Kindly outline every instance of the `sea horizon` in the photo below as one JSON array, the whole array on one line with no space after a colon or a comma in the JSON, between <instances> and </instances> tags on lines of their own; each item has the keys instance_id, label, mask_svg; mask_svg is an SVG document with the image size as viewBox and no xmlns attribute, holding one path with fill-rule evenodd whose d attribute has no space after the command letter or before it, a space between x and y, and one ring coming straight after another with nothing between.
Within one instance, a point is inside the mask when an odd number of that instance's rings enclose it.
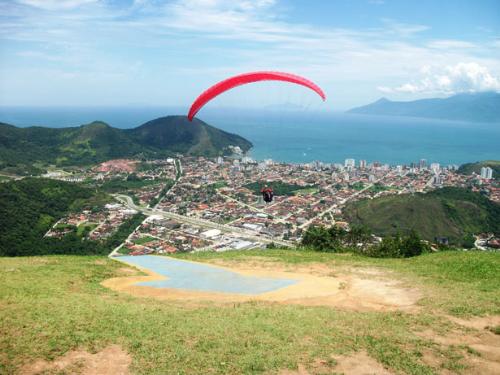
<instances>
[{"instance_id":1,"label":"sea horizon","mask_svg":"<svg viewBox=\"0 0 500 375\"><path fill-rule=\"evenodd\" d=\"M415 163L421 159L444 165L457 164L492 159L500 159L500 124L442 120L422 118L350 114L345 112L317 112L313 110L294 111L264 110L260 111L222 108L205 109L198 118L219 129L239 135L251 141L254 146L247 155L256 160L271 159L278 162L295 163L307 163L315 161L327 163L343 163L346 158L379 162L394 165ZM78 126L95 121L103 121L114 127L122 129L132 128L159 117L173 115L184 115L187 109L183 107L133 106L126 107L106 106L84 107L44 107L12 106L0 108L0 121L20 127L39 126L56 128Z\"/></svg>"}]
</instances>

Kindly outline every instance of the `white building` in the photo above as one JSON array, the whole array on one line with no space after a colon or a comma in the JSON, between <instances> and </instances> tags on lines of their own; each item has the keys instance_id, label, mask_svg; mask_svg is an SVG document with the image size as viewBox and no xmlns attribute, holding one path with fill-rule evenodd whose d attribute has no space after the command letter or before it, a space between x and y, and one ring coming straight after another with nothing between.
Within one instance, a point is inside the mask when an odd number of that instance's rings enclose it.
<instances>
[{"instance_id":1,"label":"white building","mask_svg":"<svg viewBox=\"0 0 500 375\"><path fill-rule=\"evenodd\" d=\"M208 230L200 234L201 236L202 237L208 239L214 238L220 236L221 232L220 230L216 229L210 229L212 230Z\"/></svg>"},{"instance_id":2,"label":"white building","mask_svg":"<svg viewBox=\"0 0 500 375\"><path fill-rule=\"evenodd\" d=\"M344 167L345 166L347 168L354 168L355 166L355 159L345 159Z\"/></svg>"},{"instance_id":3,"label":"white building","mask_svg":"<svg viewBox=\"0 0 500 375\"><path fill-rule=\"evenodd\" d=\"M436 174L440 172L440 164L438 163L432 163L430 166L431 171L432 171Z\"/></svg>"},{"instance_id":4,"label":"white building","mask_svg":"<svg viewBox=\"0 0 500 375\"><path fill-rule=\"evenodd\" d=\"M362 169L366 168L367 164L366 160L360 160L359 165L360 168Z\"/></svg>"},{"instance_id":5,"label":"white building","mask_svg":"<svg viewBox=\"0 0 500 375\"><path fill-rule=\"evenodd\" d=\"M481 170L481 178L486 179L492 179L493 175L493 171L492 168L488 167L482 167Z\"/></svg>"}]
</instances>

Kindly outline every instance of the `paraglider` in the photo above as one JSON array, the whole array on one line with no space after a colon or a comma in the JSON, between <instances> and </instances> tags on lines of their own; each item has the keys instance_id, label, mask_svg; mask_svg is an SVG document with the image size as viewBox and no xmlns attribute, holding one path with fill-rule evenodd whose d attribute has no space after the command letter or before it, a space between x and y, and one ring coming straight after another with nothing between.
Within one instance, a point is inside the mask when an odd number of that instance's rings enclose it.
<instances>
[{"instance_id":1,"label":"paraglider","mask_svg":"<svg viewBox=\"0 0 500 375\"><path fill-rule=\"evenodd\" d=\"M261 189L262 196L264 201L267 203L268 203L272 202L274 194L273 189L267 185Z\"/></svg>"},{"instance_id":2,"label":"paraglider","mask_svg":"<svg viewBox=\"0 0 500 375\"><path fill-rule=\"evenodd\" d=\"M200 95L192 104L189 111L188 116L189 121L191 121L197 113L204 105L217 96L238 86L261 81L279 81L288 82L304 86L316 92L324 101L327 98L321 88L314 83L300 76L288 73L265 71L261 71L259 72L253 72L237 75L219 82L209 88Z\"/></svg>"}]
</instances>

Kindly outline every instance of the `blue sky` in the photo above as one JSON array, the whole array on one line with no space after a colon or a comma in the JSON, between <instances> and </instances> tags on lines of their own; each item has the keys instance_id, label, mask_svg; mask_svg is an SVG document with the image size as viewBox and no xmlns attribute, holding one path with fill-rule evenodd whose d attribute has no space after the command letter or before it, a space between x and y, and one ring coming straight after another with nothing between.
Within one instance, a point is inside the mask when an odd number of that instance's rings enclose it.
<instances>
[{"instance_id":1,"label":"blue sky","mask_svg":"<svg viewBox=\"0 0 500 375\"><path fill-rule=\"evenodd\" d=\"M329 110L341 110L370 102L383 96L396 100L409 100L427 97L441 97L461 92L500 91L500 0L469 1L339 0L171 0L0 0L0 105L54 106L61 105L111 105L115 106L146 105L187 106L206 87L230 75L255 70L274 70L291 72L308 77L323 88L329 99L321 108ZM256 107L290 102L300 105L318 100L303 88L271 84L256 84L238 89L217 99L210 105Z\"/></svg>"}]
</instances>

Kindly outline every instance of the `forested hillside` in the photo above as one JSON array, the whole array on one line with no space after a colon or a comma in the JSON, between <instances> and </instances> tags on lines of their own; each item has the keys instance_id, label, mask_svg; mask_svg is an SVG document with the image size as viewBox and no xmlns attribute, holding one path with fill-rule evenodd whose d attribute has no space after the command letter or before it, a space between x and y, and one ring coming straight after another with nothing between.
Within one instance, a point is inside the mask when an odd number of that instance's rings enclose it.
<instances>
[{"instance_id":1,"label":"forested hillside","mask_svg":"<svg viewBox=\"0 0 500 375\"><path fill-rule=\"evenodd\" d=\"M100 242L84 240L75 233L66 234L62 239L48 238L43 237L49 228L59 219L70 212L85 209L99 209L104 203L109 201L110 197L105 194L71 183L47 179L27 178L22 180L8 182L0 184L0 256L11 256L57 254L106 254L115 246L123 241L133 228L128 231L128 227L134 227L142 221L142 215L133 218L121 226L119 231L104 242Z\"/></svg>"},{"instance_id":2,"label":"forested hillside","mask_svg":"<svg viewBox=\"0 0 500 375\"><path fill-rule=\"evenodd\" d=\"M378 235L393 235L399 233L407 233L412 230L416 231L422 238L433 241L435 237L448 237L452 244L462 245L468 235L486 232L500 233L500 205L479 194L466 189L449 187L430 192L426 194L419 193L411 195L394 195L354 202L345 207L344 213L348 221L355 224L365 225Z\"/></svg>"}]
</instances>

